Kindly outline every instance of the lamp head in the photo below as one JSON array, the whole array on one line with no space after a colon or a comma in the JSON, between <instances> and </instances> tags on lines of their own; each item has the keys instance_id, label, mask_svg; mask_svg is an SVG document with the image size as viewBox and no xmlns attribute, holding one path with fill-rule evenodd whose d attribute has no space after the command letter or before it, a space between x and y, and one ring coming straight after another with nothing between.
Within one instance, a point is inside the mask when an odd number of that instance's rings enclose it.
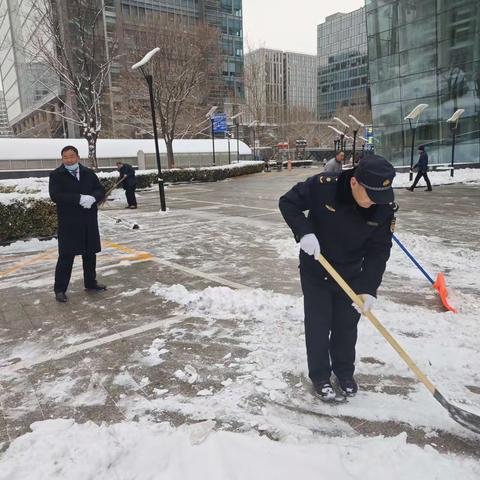
<instances>
[{"instance_id":1,"label":"lamp head","mask_svg":"<svg viewBox=\"0 0 480 480\"><path fill-rule=\"evenodd\" d=\"M143 59L138 62L131 67L132 70L136 70L139 69L144 66L151 60L154 55L160 51L160 47L156 47L156 48L147 53L143 58Z\"/></svg>"},{"instance_id":2,"label":"lamp head","mask_svg":"<svg viewBox=\"0 0 480 480\"><path fill-rule=\"evenodd\" d=\"M416 120L420 115L429 105L427 104L419 104L403 119L406 120Z\"/></svg>"},{"instance_id":3,"label":"lamp head","mask_svg":"<svg viewBox=\"0 0 480 480\"><path fill-rule=\"evenodd\" d=\"M447 121L447 123L456 123L463 114L465 110L463 109L459 109L454 112L454 113Z\"/></svg>"}]
</instances>

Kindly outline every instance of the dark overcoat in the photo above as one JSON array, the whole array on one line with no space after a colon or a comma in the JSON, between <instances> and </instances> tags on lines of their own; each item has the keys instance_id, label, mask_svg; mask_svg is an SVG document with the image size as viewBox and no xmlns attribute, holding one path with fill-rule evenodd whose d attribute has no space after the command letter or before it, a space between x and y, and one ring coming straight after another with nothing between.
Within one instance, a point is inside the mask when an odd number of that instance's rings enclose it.
<instances>
[{"instance_id":1,"label":"dark overcoat","mask_svg":"<svg viewBox=\"0 0 480 480\"><path fill-rule=\"evenodd\" d=\"M136 180L135 171L133 167L131 165L127 164L123 164L121 168L119 169L120 179L122 179L125 175L127 176L123 182L122 181L122 185L124 189L131 188L136 186Z\"/></svg>"},{"instance_id":2,"label":"dark overcoat","mask_svg":"<svg viewBox=\"0 0 480 480\"><path fill-rule=\"evenodd\" d=\"M60 254L82 255L100 252L101 246L97 215L98 217L97 202L88 210L80 206L80 195L92 195L98 202L103 198L105 191L94 171L82 165L79 168L79 181L62 165L50 173L49 188L50 197L57 207L58 227L58 242Z\"/></svg>"}]
</instances>

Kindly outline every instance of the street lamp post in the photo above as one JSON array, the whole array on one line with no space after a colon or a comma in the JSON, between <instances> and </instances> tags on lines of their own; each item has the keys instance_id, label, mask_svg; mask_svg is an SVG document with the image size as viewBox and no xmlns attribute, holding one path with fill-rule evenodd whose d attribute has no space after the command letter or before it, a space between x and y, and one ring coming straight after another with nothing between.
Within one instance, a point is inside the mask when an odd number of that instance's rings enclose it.
<instances>
[{"instance_id":1,"label":"street lamp post","mask_svg":"<svg viewBox=\"0 0 480 480\"><path fill-rule=\"evenodd\" d=\"M356 149L356 141L358 132L360 128L364 128L365 125L354 116L350 114L349 117L354 121L357 126L356 129L354 126L353 133L353 153L352 157L353 165L355 165Z\"/></svg>"},{"instance_id":2,"label":"street lamp post","mask_svg":"<svg viewBox=\"0 0 480 480\"><path fill-rule=\"evenodd\" d=\"M132 66L132 70L140 70L142 73L147 83L149 90L150 101L152 120L154 135L154 139L156 155L156 160L158 172L158 180L161 211L166 211L166 204L164 184L162 173L159 147L158 140L158 133L156 119L154 98L153 85L153 73L147 71L146 66L150 61L154 55L161 50L157 47L146 54L142 60Z\"/></svg>"},{"instance_id":3,"label":"street lamp post","mask_svg":"<svg viewBox=\"0 0 480 480\"><path fill-rule=\"evenodd\" d=\"M230 120L234 120L234 122L236 129L236 134L237 152L237 163L239 163L240 159L239 137L239 119L243 114L243 112L240 112L230 118L232 119Z\"/></svg>"},{"instance_id":4,"label":"street lamp post","mask_svg":"<svg viewBox=\"0 0 480 480\"><path fill-rule=\"evenodd\" d=\"M214 167L216 163L215 150L215 142L214 121L214 114L218 108L217 106L213 106L206 115L206 119L210 119L211 124L211 128L212 148L212 159L213 165Z\"/></svg>"},{"instance_id":5,"label":"street lamp post","mask_svg":"<svg viewBox=\"0 0 480 480\"><path fill-rule=\"evenodd\" d=\"M413 173L414 151L416 130L419 121L420 115L428 106L428 104L419 104L403 119L409 121L409 125L412 133L411 154L410 171L409 176L409 180L412 181L413 179ZM411 122L415 121L415 123Z\"/></svg>"},{"instance_id":6,"label":"street lamp post","mask_svg":"<svg viewBox=\"0 0 480 480\"><path fill-rule=\"evenodd\" d=\"M340 141L336 140L336 142L340 142L340 146L339 150L341 151L344 150L344 143L345 133L330 125L326 126L329 128L337 134L340 138ZM337 153L337 150L334 152Z\"/></svg>"},{"instance_id":7,"label":"street lamp post","mask_svg":"<svg viewBox=\"0 0 480 480\"><path fill-rule=\"evenodd\" d=\"M345 150L346 146L346 142L344 142L346 134L350 126L344 122L344 121L337 117L333 117L333 120L337 121L338 123L344 127L344 130L342 134L341 135L341 150Z\"/></svg>"},{"instance_id":8,"label":"street lamp post","mask_svg":"<svg viewBox=\"0 0 480 480\"><path fill-rule=\"evenodd\" d=\"M228 141L228 161L230 165L231 163L231 150L230 145L231 133L229 130L226 134Z\"/></svg>"},{"instance_id":9,"label":"street lamp post","mask_svg":"<svg viewBox=\"0 0 480 480\"><path fill-rule=\"evenodd\" d=\"M447 123L451 123L452 125L452 152L451 159L450 176L453 177L454 175L454 166L455 148L456 134L458 127L458 123L459 119L463 114L465 110L463 109L459 109L455 111L455 112L447 121Z\"/></svg>"},{"instance_id":10,"label":"street lamp post","mask_svg":"<svg viewBox=\"0 0 480 480\"><path fill-rule=\"evenodd\" d=\"M256 127L258 123L255 119L254 121L249 124L249 128L253 128L253 150L254 160L256 160Z\"/></svg>"}]
</instances>

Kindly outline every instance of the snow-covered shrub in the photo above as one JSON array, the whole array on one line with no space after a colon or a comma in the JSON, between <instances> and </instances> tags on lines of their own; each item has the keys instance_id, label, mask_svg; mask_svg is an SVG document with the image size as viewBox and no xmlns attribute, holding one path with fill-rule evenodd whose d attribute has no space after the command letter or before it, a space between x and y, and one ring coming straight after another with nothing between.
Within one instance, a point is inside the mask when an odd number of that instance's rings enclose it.
<instances>
[{"instance_id":1,"label":"snow-covered shrub","mask_svg":"<svg viewBox=\"0 0 480 480\"><path fill-rule=\"evenodd\" d=\"M57 221L55 205L49 201L44 200L27 199L23 200L16 200L9 204L0 203L0 243L4 243L20 239L50 237L56 234L57 228Z\"/></svg>"}]
</instances>

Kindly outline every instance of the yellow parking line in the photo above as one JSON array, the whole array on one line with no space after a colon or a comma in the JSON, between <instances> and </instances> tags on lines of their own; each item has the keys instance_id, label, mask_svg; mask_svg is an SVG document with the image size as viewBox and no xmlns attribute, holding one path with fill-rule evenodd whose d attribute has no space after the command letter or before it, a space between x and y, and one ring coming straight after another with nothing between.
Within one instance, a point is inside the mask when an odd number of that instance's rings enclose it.
<instances>
[{"instance_id":1,"label":"yellow parking line","mask_svg":"<svg viewBox=\"0 0 480 480\"><path fill-rule=\"evenodd\" d=\"M149 261L154 257L146 252L140 252L118 244L106 241L102 241L105 247L112 248L130 255L126 257L117 257L118 260L125 261ZM36 263L49 257L52 253L56 252L57 248L53 248L25 260L17 263L11 267L3 271L0 271L0 278L1 278L14 273L26 267ZM107 258L114 256L108 255Z\"/></svg>"},{"instance_id":2,"label":"yellow parking line","mask_svg":"<svg viewBox=\"0 0 480 480\"><path fill-rule=\"evenodd\" d=\"M10 268L1 272L0 273L0 278L16 272L24 268L25 267L38 262L39 261L47 258L57 249L51 249L43 253L33 256L33 257L18 263Z\"/></svg>"}]
</instances>

